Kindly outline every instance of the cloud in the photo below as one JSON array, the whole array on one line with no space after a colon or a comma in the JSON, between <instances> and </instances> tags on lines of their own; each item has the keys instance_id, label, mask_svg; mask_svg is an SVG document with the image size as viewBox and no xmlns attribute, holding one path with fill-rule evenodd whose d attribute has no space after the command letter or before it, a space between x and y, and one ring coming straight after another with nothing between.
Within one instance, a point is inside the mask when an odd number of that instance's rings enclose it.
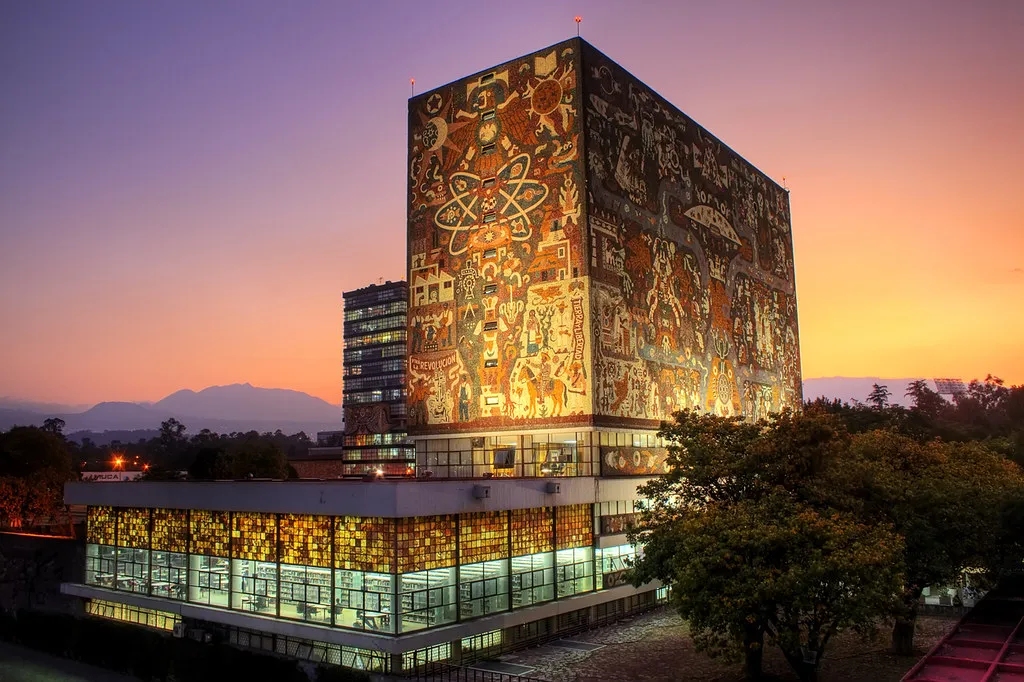
<instances>
[{"instance_id":1,"label":"cloud","mask_svg":"<svg viewBox=\"0 0 1024 682\"><path fill-rule=\"evenodd\" d=\"M1015 267L1010 270L1011 273L1016 274L1024 274L1024 268L1019 267Z\"/></svg>"}]
</instances>

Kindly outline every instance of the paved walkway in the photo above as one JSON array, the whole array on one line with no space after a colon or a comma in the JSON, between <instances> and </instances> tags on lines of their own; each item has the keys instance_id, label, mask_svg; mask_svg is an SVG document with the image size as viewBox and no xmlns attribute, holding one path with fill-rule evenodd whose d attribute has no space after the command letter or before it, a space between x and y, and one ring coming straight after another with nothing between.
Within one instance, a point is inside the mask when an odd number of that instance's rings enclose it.
<instances>
[{"instance_id":1,"label":"paved walkway","mask_svg":"<svg viewBox=\"0 0 1024 682\"><path fill-rule=\"evenodd\" d=\"M66 659L51 656L41 652L17 646L4 642L0 642L0 682L139 682L135 678L129 677Z\"/></svg>"}]
</instances>

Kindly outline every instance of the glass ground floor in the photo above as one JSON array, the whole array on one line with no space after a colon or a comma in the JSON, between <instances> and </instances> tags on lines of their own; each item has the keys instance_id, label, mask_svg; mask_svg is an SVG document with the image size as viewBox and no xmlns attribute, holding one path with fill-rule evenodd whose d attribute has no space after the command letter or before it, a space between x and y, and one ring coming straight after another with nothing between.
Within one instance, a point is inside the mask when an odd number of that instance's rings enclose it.
<instances>
[{"instance_id":1,"label":"glass ground floor","mask_svg":"<svg viewBox=\"0 0 1024 682\"><path fill-rule=\"evenodd\" d=\"M85 610L89 615L136 623L143 626L164 629L182 627L186 636L196 632L210 635L209 639L239 647L259 650L318 663L332 664L379 673L400 674L429 673L432 666L439 664L465 665L484 658L535 645L649 610L667 601L667 589L659 588L525 623L480 633L390 655L380 650L348 646L313 639L282 635L250 628L237 627L208 621L184 620L170 612L126 606L112 601L93 599L86 602Z\"/></svg>"},{"instance_id":2,"label":"glass ground floor","mask_svg":"<svg viewBox=\"0 0 1024 682\"><path fill-rule=\"evenodd\" d=\"M88 509L85 584L113 590L339 628L398 635L522 609L621 585L633 548L628 545L600 548L594 538L600 514L616 514L627 507L603 503L404 518L333 516L93 506Z\"/></svg>"},{"instance_id":3,"label":"glass ground floor","mask_svg":"<svg viewBox=\"0 0 1024 682\"><path fill-rule=\"evenodd\" d=\"M94 544L86 545L85 584L133 593L330 626L392 634L406 633L528 607L621 584L621 576L635 550L629 545L608 548L578 547L396 574L252 560Z\"/></svg>"}]
</instances>

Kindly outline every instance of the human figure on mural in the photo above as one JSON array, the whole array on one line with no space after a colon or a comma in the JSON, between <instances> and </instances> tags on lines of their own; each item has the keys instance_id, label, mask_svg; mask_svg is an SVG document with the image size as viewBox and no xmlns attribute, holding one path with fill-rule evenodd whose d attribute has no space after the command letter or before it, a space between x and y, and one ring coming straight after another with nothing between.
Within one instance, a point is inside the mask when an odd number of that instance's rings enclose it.
<instances>
[{"instance_id":1,"label":"human figure on mural","mask_svg":"<svg viewBox=\"0 0 1024 682\"><path fill-rule=\"evenodd\" d=\"M548 352L545 351L541 353L541 360L538 375L538 400L540 404L543 404L547 394L551 390L552 376L552 369Z\"/></svg>"},{"instance_id":2,"label":"human figure on mural","mask_svg":"<svg viewBox=\"0 0 1024 682\"><path fill-rule=\"evenodd\" d=\"M417 353L422 351L423 342L422 335L422 326L420 318L417 316L413 318L412 328L413 346L413 353Z\"/></svg>"},{"instance_id":3,"label":"human figure on mural","mask_svg":"<svg viewBox=\"0 0 1024 682\"><path fill-rule=\"evenodd\" d=\"M461 384L459 394L459 421L465 422L469 420L469 399L468 376L464 374L460 379Z\"/></svg>"},{"instance_id":4,"label":"human figure on mural","mask_svg":"<svg viewBox=\"0 0 1024 682\"><path fill-rule=\"evenodd\" d=\"M538 352L540 345L541 334L539 321L537 315L536 310L531 309L528 314L526 325L527 343L527 354L532 355Z\"/></svg>"},{"instance_id":5,"label":"human figure on mural","mask_svg":"<svg viewBox=\"0 0 1024 682\"><path fill-rule=\"evenodd\" d=\"M440 315L438 321L438 340L439 346L444 347L450 344L449 336L452 319L452 313L447 302L443 306L443 311Z\"/></svg>"}]
</instances>

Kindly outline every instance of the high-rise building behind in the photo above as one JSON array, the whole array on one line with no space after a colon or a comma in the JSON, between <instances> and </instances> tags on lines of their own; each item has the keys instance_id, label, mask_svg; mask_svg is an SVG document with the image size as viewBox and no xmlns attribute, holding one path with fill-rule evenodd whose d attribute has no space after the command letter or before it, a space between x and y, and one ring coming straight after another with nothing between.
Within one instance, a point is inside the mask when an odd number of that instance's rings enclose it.
<instances>
[{"instance_id":1,"label":"high-rise building behind","mask_svg":"<svg viewBox=\"0 0 1024 682\"><path fill-rule=\"evenodd\" d=\"M344 293L343 411L345 424L342 474L355 474L379 471L386 474L400 474L411 473L415 458L413 449L406 445L406 417L407 323L408 289L405 281L388 281Z\"/></svg>"},{"instance_id":2,"label":"high-rise building behind","mask_svg":"<svg viewBox=\"0 0 1024 682\"><path fill-rule=\"evenodd\" d=\"M665 457L642 454L662 420L681 408L757 418L801 402L797 312L788 192L584 40L573 39L413 97L409 105L408 243L410 292L409 427L416 440L420 466L438 476L532 476L661 473Z\"/></svg>"}]
</instances>

